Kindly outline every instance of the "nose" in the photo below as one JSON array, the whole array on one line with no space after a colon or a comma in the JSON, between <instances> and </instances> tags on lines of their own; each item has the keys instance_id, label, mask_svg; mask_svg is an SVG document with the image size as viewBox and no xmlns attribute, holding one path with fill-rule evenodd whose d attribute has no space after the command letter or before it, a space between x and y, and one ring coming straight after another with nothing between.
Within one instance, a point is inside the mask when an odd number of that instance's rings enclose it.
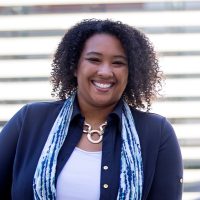
<instances>
[{"instance_id":1,"label":"nose","mask_svg":"<svg viewBox=\"0 0 200 200\"><path fill-rule=\"evenodd\" d=\"M102 77L107 78L113 77L113 72L112 65L111 67L109 63L105 63L103 64L98 66L97 73L97 75Z\"/></svg>"}]
</instances>

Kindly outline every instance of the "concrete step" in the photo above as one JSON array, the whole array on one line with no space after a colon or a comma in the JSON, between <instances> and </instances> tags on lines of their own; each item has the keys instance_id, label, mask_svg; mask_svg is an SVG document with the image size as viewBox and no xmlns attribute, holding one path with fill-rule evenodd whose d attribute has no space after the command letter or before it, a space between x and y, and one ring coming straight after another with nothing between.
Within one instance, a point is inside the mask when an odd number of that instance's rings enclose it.
<instances>
[{"instance_id":1,"label":"concrete step","mask_svg":"<svg viewBox=\"0 0 200 200\"><path fill-rule=\"evenodd\" d=\"M179 144L183 147L191 146L195 147L196 146L200 146L199 141L200 143L200 136L199 132L200 128L200 124L172 124L175 131L177 137L179 141ZM4 115L4 117L1 117L1 121L8 121L6 120ZM13 106L7 104L8 108ZM25 103L24 101L24 104L21 104L22 107ZM12 116L13 115L9 116L12 117ZM20 109L20 106L19 107ZM2 111L3 113L3 110Z\"/></svg>"},{"instance_id":2,"label":"concrete step","mask_svg":"<svg viewBox=\"0 0 200 200\"><path fill-rule=\"evenodd\" d=\"M162 90L160 93L164 99L165 96L166 97L200 97L200 92L199 88L200 82L200 76L198 79L198 77L196 78L167 78L164 82Z\"/></svg>"},{"instance_id":3,"label":"concrete step","mask_svg":"<svg viewBox=\"0 0 200 200\"><path fill-rule=\"evenodd\" d=\"M200 200L200 192L184 192L183 195L182 200Z\"/></svg>"},{"instance_id":4,"label":"concrete step","mask_svg":"<svg viewBox=\"0 0 200 200\"><path fill-rule=\"evenodd\" d=\"M175 131L177 137L181 146L200 146L199 141L200 143L200 136L199 132L200 128L200 124L188 123L186 124L172 124ZM34 102L34 100L30 100L32 99L28 100L21 100L22 103L19 104L20 100L6 101L1 101L0 108L1 113L2 113L6 110L7 110L5 115L5 112L3 117L3 114L0 118L1 121L6 121L10 119L14 113L24 105L29 102ZM47 98L46 101L49 101L54 100L53 98ZM39 99L35 99L35 101L39 101Z\"/></svg>"},{"instance_id":5,"label":"concrete step","mask_svg":"<svg viewBox=\"0 0 200 200\"><path fill-rule=\"evenodd\" d=\"M197 137L193 138L193 136L189 137L191 138L186 139L184 138L185 139L180 138L182 139L179 139L179 144L182 146L200 146L200 139L199 135L200 135L199 133L193 135L197 135Z\"/></svg>"},{"instance_id":6,"label":"concrete step","mask_svg":"<svg viewBox=\"0 0 200 200\"><path fill-rule=\"evenodd\" d=\"M175 130L175 132L179 141L179 144L182 146L200 146L200 124L173 124L173 126Z\"/></svg>"},{"instance_id":7,"label":"concrete step","mask_svg":"<svg viewBox=\"0 0 200 200\"><path fill-rule=\"evenodd\" d=\"M48 78L50 77L51 67L46 64L42 70L42 66L38 65L34 67L34 61L32 67L30 65L30 71L28 67L23 71L19 71L20 69L23 70L26 66L26 62L18 68L13 68L12 72L9 73L8 69L4 70L4 68L0 66L0 89L1 93L0 100L15 99L23 99L25 95L21 92L17 93L17 91L27 91L31 88L35 91L42 92L46 93L46 91L50 91L50 84ZM163 106L167 101L167 99L175 101L170 103L175 105L177 100L180 101L180 99L186 101L193 101L192 98L199 100L200 96L200 92L199 88L200 82L200 78L177 78L175 79L167 78L164 85L162 91L159 93L162 95L158 103ZM33 93L31 98L39 95ZM11 91L14 90L12 95L6 91ZM38 91L39 84L41 86ZM198 102L194 102L195 106ZM39 76L40 70L41 67L41 73ZM29 95L26 95L29 100ZM186 102L182 102L183 104L188 103ZM193 107L193 105L189 105ZM188 109L190 108L185 108Z\"/></svg>"},{"instance_id":8,"label":"concrete step","mask_svg":"<svg viewBox=\"0 0 200 200\"><path fill-rule=\"evenodd\" d=\"M22 6L28 5L26 6L43 5L57 5L62 4L60 5L73 4L93 4L108 3L108 1L104 0L97 0L93 1L87 0L75 0L71 1L61 0L53 1L55 0L32 0L26 1L28 0L22 0L18 1L12 0L7 1L5 0L1 0L1 6ZM119 0L109 0L109 3L150 3L152 4L152 0L123 0L125 1ZM159 3L166 2L174 2L171 0L154 0L153 2L161 2ZM188 3L189 4L191 3L189 1L185 2L182 0L176 0L177 3L174 3L175 5L178 4L179 6L179 2L184 2L186 5L186 7ZM198 0L192 0L192 2L198 2Z\"/></svg>"},{"instance_id":9,"label":"concrete step","mask_svg":"<svg viewBox=\"0 0 200 200\"><path fill-rule=\"evenodd\" d=\"M51 65L52 60L50 59L28 59L14 60L9 59L11 60L0 60L0 79L3 78L21 78L40 77L50 77Z\"/></svg>"},{"instance_id":10,"label":"concrete step","mask_svg":"<svg viewBox=\"0 0 200 200\"><path fill-rule=\"evenodd\" d=\"M61 37L53 36L48 36L44 37L27 37L5 38L0 38L0 44L1 42L0 50L0 54L1 56L12 55L21 55L44 54L48 54L52 55L55 51L61 39ZM196 33L186 34L180 34L176 33L178 34L158 34L148 35L150 39L155 47L156 52L177 52L181 51L182 52L186 52L195 51L200 52L200 34ZM13 48L13 46L18 47L20 46L20 48ZM37 47L39 46L40 48Z\"/></svg>"},{"instance_id":11,"label":"concrete step","mask_svg":"<svg viewBox=\"0 0 200 200\"><path fill-rule=\"evenodd\" d=\"M199 177L200 169L200 147L198 146L181 146L181 151L183 159L184 167L186 169L188 169L185 172L185 176L184 180L186 184L187 191L191 190L193 187L196 192L196 187L197 189L200 183L200 175ZM5 113L3 109L2 111L1 108L0 108L1 113ZM2 125L0 128L1 131L2 127ZM199 170L194 170L194 169L198 169ZM22 105L18 107L22 107ZM190 169L192 169L193 170L188 170Z\"/></svg>"},{"instance_id":12,"label":"concrete step","mask_svg":"<svg viewBox=\"0 0 200 200\"><path fill-rule=\"evenodd\" d=\"M199 65L200 61L200 56L167 56L163 57L160 57L159 59L161 68L167 76L168 75L188 75L188 76L196 74L200 74L200 69Z\"/></svg>"},{"instance_id":13,"label":"concrete step","mask_svg":"<svg viewBox=\"0 0 200 200\"><path fill-rule=\"evenodd\" d=\"M49 82L47 81L36 81L16 82L11 82L7 81L9 82L0 82L0 91L2 91L0 98L1 101L12 100L32 100L47 99L51 99L51 92L52 88ZM8 91L12 91L13 92L8 92Z\"/></svg>"},{"instance_id":14,"label":"concrete step","mask_svg":"<svg viewBox=\"0 0 200 200\"><path fill-rule=\"evenodd\" d=\"M52 59L21 59L17 60L15 59L12 59L8 60L0 60L0 79L3 78L18 78L23 77L21 78L32 77L48 77L50 73L51 69L51 67ZM194 77L194 75L200 77L200 69L199 65L200 61L200 56L186 56L188 57L180 56L166 56L164 57L160 57L159 59L161 68L164 72L164 73L168 78L167 77L167 84L171 84L169 83L168 82L170 81L171 77L179 77L178 82L182 80L183 81L187 81L186 79L179 79L183 76L189 78L190 76ZM174 87L174 82L173 79L171 85ZM198 80L196 78L192 80ZM181 81L180 85L183 85ZM197 83L193 83L194 86ZM191 80L188 81L190 83ZM187 85L188 83L184 84ZM174 80L177 81L177 79Z\"/></svg>"},{"instance_id":15,"label":"concrete step","mask_svg":"<svg viewBox=\"0 0 200 200\"><path fill-rule=\"evenodd\" d=\"M140 10L147 11L173 10L197 10L200 8L200 4L197 4L199 3L194 1L188 2L176 2L176 3L168 1L162 2L164 1L155 1L151 2L147 1L134 1L136 0L130 1L121 1L117 0L119 1L111 1L107 2L101 1L90 1L90 3L84 2L86 1L80 1L80 4L76 3L73 3L73 5L69 4L67 1L62 4L56 4L56 8L50 1L48 5L44 4L43 5L43 1L35 5L34 4L23 4L25 5L18 4L18 6L14 5L9 6L3 5L1 9L2 11L1 15L24 14L43 14L51 12L53 10L54 13L60 13L75 12L73 13L79 12L83 12L87 11L90 12L105 11L109 12L114 11L122 11L120 12L128 11L133 10L131 11L136 11ZM20 7L23 6L22 8Z\"/></svg>"},{"instance_id":16,"label":"concrete step","mask_svg":"<svg viewBox=\"0 0 200 200\"><path fill-rule=\"evenodd\" d=\"M167 101L163 101L165 102L155 102L152 107L152 109L151 111L162 115L167 117L168 118L200 118L200 109L197 108L200 108L200 102L198 101L171 101L173 102Z\"/></svg>"},{"instance_id":17,"label":"concrete step","mask_svg":"<svg viewBox=\"0 0 200 200\"><path fill-rule=\"evenodd\" d=\"M200 18L200 11L160 11L154 12L148 11L144 11L134 12L130 11L128 12L107 12L105 16L105 12L85 13L76 13L76 17L74 17L74 13L60 14L26 15L26 17L23 15L4 16L0 16L0 31L23 30L38 30L67 29L76 23L86 18L93 18L104 19L111 18L114 20L119 20L131 25L138 27L158 27L156 26L162 27L169 26L173 27L186 26L200 26L200 20L195 20ZM161 18L163 20L157 20Z\"/></svg>"},{"instance_id":18,"label":"concrete step","mask_svg":"<svg viewBox=\"0 0 200 200\"><path fill-rule=\"evenodd\" d=\"M50 36L58 36L62 37L65 34L66 30L65 28L61 29L62 28L59 28L55 29L49 29L27 30L9 30L0 31L0 38L20 37L33 37ZM142 31L147 34L175 34L180 33L185 34L196 33L200 33L200 26L181 26L177 27L165 26L161 27L155 26L154 27L138 26L138 28Z\"/></svg>"},{"instance_id":19,"label":"concrete step","mask_svg":"<svg viewBox=\"0 0 200 200\"><path fill-rule=\"evenodd\" d=\"M181 147L181 150L183 158L184 164L184 168L196 169L200 168L200 148L199 146L193 147L189 147L190 146L186 147Z\"/></svg>"},{"instance_id":20,"label":"concrete step","mask_svg":"<svg viewBox=\"0 0 200 200\"><path fill-rule=\"evenodd\" d=\"M30 83L25 84L27 83L20 84L22 85L15 83L19 87L15 87L14 91L12 87L7 87L7 90L3 90L2 93L0 108L1 111L6 111L3 113L8 113L2 118L5 120L9 118L19 107L21 105L10 105L6 103L6 100L34 100L38 100L42 99L51 100L51 88L50 84L46 83L47 84L43 84L36 82L32 88L30 84ZM198 101L192 101L178 102L180 101L174 102L167 101L165 102L158 102L153 104L153 109L150 111L164 116L170 119L178 119L176 118L182 119L193 119L195 120L200 119L200 109L196 109L200 107L200 102ZM11 92L8 93L8 91L13 91ZM8 98L3 98L6 96ZM3 93L7 92L7 94ZM0 119L2 119L1 115ZM37 89L40 88L39 90Z\"/></svg>"},{"instance_id":21,"label":"concrete step","mask_svg":"<svg viewBox=\"0 0 200 200\"><path fill-rule=\"evenodd\" d=\"M184 185L183 183L184 188L184 192L200 192L200 169L185 169L184 172L184 176L183 180L185 181L183 181Z\"/></svg>"}]
</instances>

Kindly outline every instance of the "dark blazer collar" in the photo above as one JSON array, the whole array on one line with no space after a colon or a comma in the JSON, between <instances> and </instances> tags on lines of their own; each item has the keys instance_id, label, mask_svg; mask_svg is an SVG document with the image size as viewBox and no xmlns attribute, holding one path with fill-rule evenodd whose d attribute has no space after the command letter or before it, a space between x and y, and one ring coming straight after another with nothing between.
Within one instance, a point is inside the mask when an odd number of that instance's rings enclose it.
<instances>
[{"instance_id":1,"label":"dark blazer collar","mask_svg":"<svg viewBox=\"0 0 200 200\"><path fill-rule=\"evenodd\" d=\"M119 130L121 130L122 119L122 115L123 101L121 98L118 103L116 105L114 109L108 116L108 123L112 120L116 120L116 122L119 126ZM83 118L84 120L84 116L81 113L79 105L77 96L76 95L74 102L73 108L73 112L72 115L71 120L73 120L77 118Z\"/></svg>"}]
</instances>

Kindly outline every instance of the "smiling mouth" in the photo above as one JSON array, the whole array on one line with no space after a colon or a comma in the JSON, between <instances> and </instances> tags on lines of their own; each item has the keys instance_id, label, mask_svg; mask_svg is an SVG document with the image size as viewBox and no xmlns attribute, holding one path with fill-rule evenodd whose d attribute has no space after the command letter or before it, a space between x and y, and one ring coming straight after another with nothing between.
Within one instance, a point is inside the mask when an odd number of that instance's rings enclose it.
<instances>
[{"instance_id":1,"label":"smiling mouth","mask_svg":"<svg viewBox=\"0 0 200 200\"><path fill-rule=\"evenodd\" d=\"M112 87L113 85L113 83L101 83L94 81L91 82L97 87L101 89L108 89Z\"/></svg>"}]
</instances>

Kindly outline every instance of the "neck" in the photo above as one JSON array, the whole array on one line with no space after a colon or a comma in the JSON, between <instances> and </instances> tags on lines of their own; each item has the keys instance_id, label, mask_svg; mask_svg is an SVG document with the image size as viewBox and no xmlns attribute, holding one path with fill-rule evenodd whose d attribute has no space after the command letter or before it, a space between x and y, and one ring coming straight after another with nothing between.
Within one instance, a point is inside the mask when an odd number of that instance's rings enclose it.
<instances>
[{"instance_id":1,"label":"neck","mask_svg":"<svg viewBox=\"0 0 200 200\"><path fill-rule=\"evenodd\" d=\"M97 127L106 121L108 116L113 110L116 104L111 105L107 106L92 106L82 103L84 102L79 101L79 104L80 110L82 114L85 118L85 121L90 124L94 126L94 127L98 126Z\"/></svg>"}]
</instances>

